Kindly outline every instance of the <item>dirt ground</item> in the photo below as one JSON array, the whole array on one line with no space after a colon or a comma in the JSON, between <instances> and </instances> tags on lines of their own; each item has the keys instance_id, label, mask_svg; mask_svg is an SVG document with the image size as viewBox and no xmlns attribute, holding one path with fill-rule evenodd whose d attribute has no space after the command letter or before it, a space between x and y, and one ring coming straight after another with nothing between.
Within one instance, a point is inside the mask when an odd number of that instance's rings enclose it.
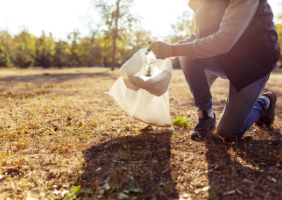
<instances>
[{"instance_id":1,"label":"dirt ground","mask_svg":"<svg viewBox=\"0 0 282 200\"><path fill-rule=\"evenodd\" d=\"M282 137L281 133L282 123L282 72L272 73L265 90L274 91L278 97L275 124L269 129L252 126L240 141L232 143L224 143L215 132L205 139L197 142L191 140L188 135L197 122L197 113L193 103L193 99L181 70L174 70L172 80L169 87L171 120L177 117L186 117L191 126L186 128L172 127L171 129L154 127L145 129L147 125L128 116L106 93L119 76L118 70L111 72L105 68L75 68L77 69L47 70L32 69L24 70L0 69L0 200L21 199L148 199L266 199L282 199ZM218 79L212 87L214 109L218 120L223 109L228 92L229 81Z\"/></svg>"}]
</instances>

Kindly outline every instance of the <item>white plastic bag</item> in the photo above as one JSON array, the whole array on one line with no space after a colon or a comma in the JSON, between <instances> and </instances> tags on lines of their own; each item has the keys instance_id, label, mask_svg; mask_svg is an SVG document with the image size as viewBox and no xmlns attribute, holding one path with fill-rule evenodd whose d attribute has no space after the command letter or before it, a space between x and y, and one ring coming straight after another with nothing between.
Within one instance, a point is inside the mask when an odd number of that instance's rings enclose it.
<instances>
[{"instance_id":1,"label":"white plastic bag","mask_svg":"<svg viewBox=\"0 0 282 200\"><path fill-rule=\"evenodd\" d=\"M108 93L130 116L136 119L144 122L148 124L163 127L171 127L171 122L169 110L169 103L168 86L171 79L172 66L171 59L160 60L160 59L157 60L153 75L151 77L147 77L143 75L143 66L145 62L146 57L145 53L146 51L145 49L141 49L128 60L120 69L121 77L117 80Z\"/></svg>"}]
</instances>

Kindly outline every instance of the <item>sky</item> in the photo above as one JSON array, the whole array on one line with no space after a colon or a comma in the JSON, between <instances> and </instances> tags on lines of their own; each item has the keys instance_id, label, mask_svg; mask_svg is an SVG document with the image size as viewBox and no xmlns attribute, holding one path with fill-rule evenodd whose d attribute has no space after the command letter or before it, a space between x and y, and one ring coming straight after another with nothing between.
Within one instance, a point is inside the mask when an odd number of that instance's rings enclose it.
<instances>
[{"instance_id":1,"label":"sky","mask_svg":"<svg viewBox=\"0 0 282 200\"><path fill-rule=\"evenodd\" d=\"M0 30L7 30L12 34L18 34L24 27L32 34L38 37L44 32L47 33L51 32L55 39L66 39L67 34L75 30L79 30L83 36L89 34L88 22L89 16L92 16L93 21L92 26L95 27L95 21L98 22L99 18L95 12L92 5L92 0L0 0L1 9L0 14ZM131 9L132 13L136 14L141 17L141 25L143 29L151 31L153 36L160 38L169 34L171 30L171 25L176 22L177 17L181 15L184 10L189 10L187 4L187 0L175 0L171 1L157 0L135 0L135 6ZM274 11L276 13L282 12L282 6L278 7L279 1L282 5L282 0L268 0Z\"/></svg>"}]
</instances>

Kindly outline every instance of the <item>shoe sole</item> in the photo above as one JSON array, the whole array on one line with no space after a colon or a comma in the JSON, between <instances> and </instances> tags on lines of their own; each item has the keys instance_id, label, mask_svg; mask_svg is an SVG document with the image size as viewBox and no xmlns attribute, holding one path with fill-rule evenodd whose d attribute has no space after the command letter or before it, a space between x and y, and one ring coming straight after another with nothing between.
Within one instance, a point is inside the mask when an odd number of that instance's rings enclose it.
<instances>
[{"instance_id":1,"label":"shoe sole","mask_svg":"<svg viewBox=\"0 0 282 200\"><path fill-rule=\"evenodd\" d=\"M213 126L207 131L207 134L203 135L199 134L201 133L191 131L190 134L192 140L196 140L200 138L200 137L204 138L205 137L209 134L213 132L216 128L217 127Z\"/></svg>"},{"instance_id":2,"label":"shoe sole","mask_svg":"<svg viewBox=\"0 0 282 200\"><path fill-rule=\"evenodd\" d=\"M271 113L273 113L273 117L271 121L268 123L264 125L268 128L270 128L270 127L274 122L275 115L274 117L275 113L275 109L277 98L277 97L275 94L271 96L274 97L273 102L272 101L273 105Z\"/></svg>"},{"instance_id":3,"label":"shoe sole","mask_svg":"<svg viewBox=\"0 0 282 200\"><path fill-rule=\"evenodd\" d=\"M263 127L263 123L261 122L256 122L255 125L259 127Z\"/></svg>"},{"instance_id":4,"label":"shoe sole","mask_svg":"<svg viewBox=\"0 0 282 200\"><path fill-rule=\"evenodd\" d=\"M275 119L274 115L275 109L277 98L277 97L274 93L270 94L272 93L269 93L271 97L272 100L273 98L273 102L270 102L275 106L272 106L271 114L272 113L273 113L273 117L271 121L269 123L265 123L261 121L257 121L256 120L255 125L259 127L263 127L263 125L264 123L266 127L269 128L270 128L270 127L274 122L274 117Z\"/></svg>"},{"instance_id":5,"label":"shoe sole","mask_svg":"<svg viewBox=\"0 0 282 200\"><path fill-rule=\"evenodd\" d=\"M207 135L213 132L214 130L215 132L216 127L214 126L208 131Z\"/></svg>"}]
</instances>

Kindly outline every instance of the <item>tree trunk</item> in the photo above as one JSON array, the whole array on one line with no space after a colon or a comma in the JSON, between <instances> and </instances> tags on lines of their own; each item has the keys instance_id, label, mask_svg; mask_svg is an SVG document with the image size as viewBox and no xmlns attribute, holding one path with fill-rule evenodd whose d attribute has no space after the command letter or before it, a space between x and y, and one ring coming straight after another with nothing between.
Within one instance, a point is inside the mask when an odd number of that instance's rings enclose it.
<instances>
[{"instance_id":1,"label":"tree trunk","mask_svg":"<svg viewBox=\"0 0 282 200\"><path fill-rule=\"evenodd\" d=\"M93 33L92 36L90 45L89 58L89 67L92 67L92 61L93 63L92 59L92 55L93 51L92 53L93 48L94 38Z\"/></svg>"},{"instance_id":2,"label":"tree trunk","mask_svg":"<svg viewBox=\"0 0 282 200\"><path fill-rule=\"evenodd\" d=\"M112 65L111 70L114 70L115 69L115 65L116 51L116 43L118 32L118 26L119 12L119 8L120 0L117 0L116 5L117 6L116 9L115 23L115 27L113 35L113 44L112 59Z\"/></svg>"}]
</instances>

